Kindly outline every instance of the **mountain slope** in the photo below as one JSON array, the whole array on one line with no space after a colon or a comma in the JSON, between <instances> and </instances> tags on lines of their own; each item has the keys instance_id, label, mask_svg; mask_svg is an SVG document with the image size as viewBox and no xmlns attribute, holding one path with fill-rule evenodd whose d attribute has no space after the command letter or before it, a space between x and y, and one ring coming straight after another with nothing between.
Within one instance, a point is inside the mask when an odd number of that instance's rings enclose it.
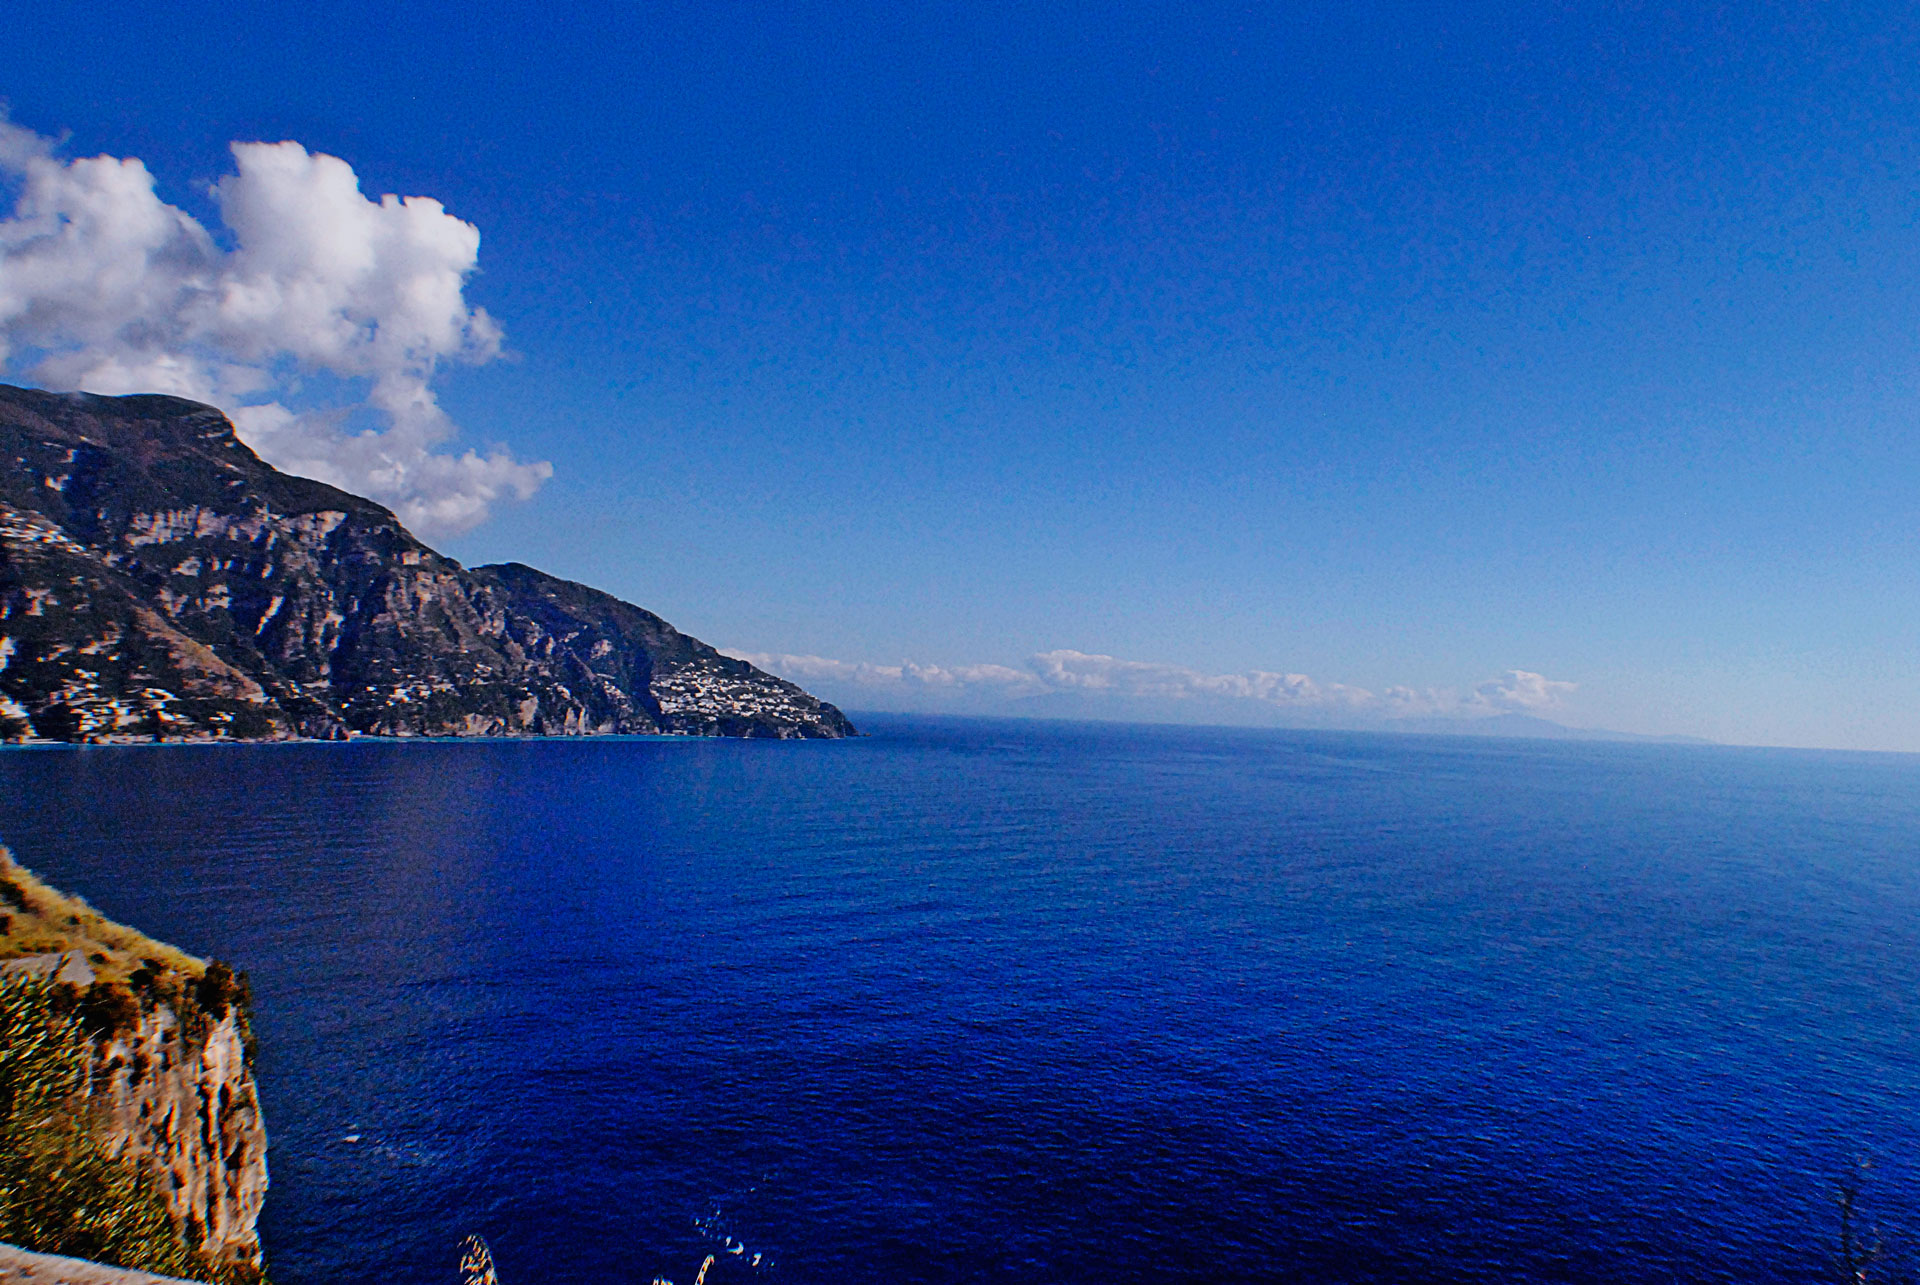
<instances>
[{"instance_id":1,"label":"mountain slope","mask_svg":"<svg viewBox=\"0 0 1920 1285\"><path fill-rule=\"evenodd\" d=\"M281 739L299 737L649 733L830 738L854 733L839 709L683 634L658 617L608 595L516 564L465 569L416 540L386 508L318 482L282 474L254 456L217 409L176 398L45 393L0 385L0 739Z\"/></svg>"}]
</instances>

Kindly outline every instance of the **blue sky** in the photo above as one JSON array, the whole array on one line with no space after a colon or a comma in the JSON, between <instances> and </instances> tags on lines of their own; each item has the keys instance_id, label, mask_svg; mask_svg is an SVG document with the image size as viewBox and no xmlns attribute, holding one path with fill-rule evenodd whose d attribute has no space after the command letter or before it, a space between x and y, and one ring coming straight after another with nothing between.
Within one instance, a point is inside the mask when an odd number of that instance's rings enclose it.
<instances>
[{"instance_id":1,"label":"blue sky","mask_svg":"<svg viewBox=\"0 0 1920 1285\"><path fill-rule=\"evenodd\" d=\"M1287 721L1385 717L1339 691L1412 691L1395 709L1456 718L1517 709L1574 723L1747 742L1920 750L1920 442L1920 24L1910 6L1336 5L576 5L556 16L490 3L234 7L41 3L9 13L0 84L16 127L61 141L54 158L140 157L164 200L235 244L208 184L236 171L230 142L290 140L348 163L366 195L430 196L481 236L463 298L505 336L437 361L429 384L459 436L431 450L493 445L552 470L432 537L464 562L516 559L620 593L715 644L782 661L807 684L854 707L1034 709ZM357 396L366 371L280 355L270 392L299 414ZM16 335L10 377L56 383L36 362L62 340ZM1308 675L1312 701L1269 700L1253 673Z\"/></svg>"}]
</instances>

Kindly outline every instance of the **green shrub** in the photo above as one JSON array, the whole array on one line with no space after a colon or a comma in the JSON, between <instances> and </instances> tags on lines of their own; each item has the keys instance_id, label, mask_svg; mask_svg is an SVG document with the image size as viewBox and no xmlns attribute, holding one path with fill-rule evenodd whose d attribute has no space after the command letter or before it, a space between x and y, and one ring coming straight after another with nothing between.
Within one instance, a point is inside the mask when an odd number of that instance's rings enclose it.
<instances>
[{"instance_id":1,"label":"green shrub","mask_svg":"<svg viewBox=\"0 0 1920 1285\"><path fill-rule=\"evenodd\" d=\"M244 974L237 974L225 963L216 959L209 963L197 986L197 996L201 1009L216 1021L225 1018L231 1006L247 1007L249 996Z\"/></svg>"},{"instance_id":2,"label":"green shrub","mask_svg":"<svg viewBox=\"0 0 1920 1285\"><path fill-rule=\"evenodd\" d=\"M125 986L109 982L95 982L82 994L78 1010L83 1029L93 1038L103 1038L134 1027L140 1018L140 1005L132 991Z\"/></svg>"}]
</instances>

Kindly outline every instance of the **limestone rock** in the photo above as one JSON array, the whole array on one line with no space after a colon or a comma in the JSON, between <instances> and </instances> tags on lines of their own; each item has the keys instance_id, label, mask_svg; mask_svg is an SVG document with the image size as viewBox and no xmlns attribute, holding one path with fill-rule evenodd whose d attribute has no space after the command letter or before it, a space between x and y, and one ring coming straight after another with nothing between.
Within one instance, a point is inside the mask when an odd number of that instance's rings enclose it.
<instances>
[{"instance_id":1,"label":"limestone rock","mask_svg":"<svg viewBox=\"0 0 1920 1285\"><path fill-rule=\"evenodd\" d=\"M185 1020L163 1003L143 1012L134 1026L114 1032L95 1046L87 1096L103 1122L100 1136L111 1154L146 1167L186 1245L216 1262L260 1267L263 1252L256 1228L268 1187L267 1139L256 1086L246 1057L239 1010L230 1009L218 1020L197 1012Z\"/></svg>"},{"instance_id":2,"label":"limestone rock","mask_svg":"<svg viewBox=\"0 0 1920 1285\"><path fill-rule=\"evenodd\" d=\"M30 955L0 962L0 977L17 976L48 978L55 982L81 988L91 986L96 978L83 951L74 949Z\"/></svg>"},{"instance_id":3,"label":"limestone rock","mask_svg":"<svg viewBox=\"0 0 1920 1285\"><path fill-rule=\"evenodd\" d=\"M11 1245L0 1244L0 1285L197 1285L195 1283L68 1257L30 1252Z\"/></svg>"}]
</instances>

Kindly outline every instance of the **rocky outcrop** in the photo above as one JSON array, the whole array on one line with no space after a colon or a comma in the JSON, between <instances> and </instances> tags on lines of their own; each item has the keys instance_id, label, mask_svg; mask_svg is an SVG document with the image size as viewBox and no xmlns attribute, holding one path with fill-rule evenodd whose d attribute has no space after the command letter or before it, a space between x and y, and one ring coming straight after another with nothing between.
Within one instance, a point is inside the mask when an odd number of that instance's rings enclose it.
<instances>
[{"instance_id":1,"label":"rocky outcrop","mask_svg":"<svg viewBox=\"0 0 1920 1285\"><path fill-rule=\"evenodd\" d=\"M96 980L96 974L87 963L83 952L77 949L58 952L46 952L0 962L0 980L12 977L44 979L81 988L89 986Z\"/></svg>"},{"instance_id":2,"label":"rocky outcrop","mask_svg":"<svg viewBox=\"0 0 1920 1285\"><path fill-rule=\"evenodd\" d=\"M240 1012L231 1008L217 1020L192 1009L184 1021L170 1005L158 1004L95 1044L87 1097L101 1123L99 1136L110 1153L148 1171L185 1246L214 1264L261 1268L262 1250L256 1227L267 1190L266 1135L257 1092L246 1054Z\"/></svg>"},{"instance_id":3,"label":"rocky outcrop","mask_svg":"<svg viewBox=\"0 0 1920 1285\"><path fill-rule=\"evenodd\" d=\"M217 409L171 397L55 394L0 386L0 738L93 741L639 733L830 738L854 733L840 711L787 682L719 652L636 606L515 563L467 569L418 542L386 508L318 482L279 473L252 454Z\"/></svg>"},{"instance_id":4,"label":"rocky outcrop","mask_svg":"<svg viewBox=\"0 0 1920 1285\"><path fill-rule=\"evenodd\" d=\"M0 849L0 1162L0 1235L21 1235L35 1249L99 1252L118 1262L198 1275L229 1285L261 1281L264 1255L256 1227L268 1187L267 1140L250 1055L247 978L220 961L203 961L102 916L83 900L52 887ZM22 1204L25 1192L60 1191L58 1207Z\"/></svg>"}]
</instances>

